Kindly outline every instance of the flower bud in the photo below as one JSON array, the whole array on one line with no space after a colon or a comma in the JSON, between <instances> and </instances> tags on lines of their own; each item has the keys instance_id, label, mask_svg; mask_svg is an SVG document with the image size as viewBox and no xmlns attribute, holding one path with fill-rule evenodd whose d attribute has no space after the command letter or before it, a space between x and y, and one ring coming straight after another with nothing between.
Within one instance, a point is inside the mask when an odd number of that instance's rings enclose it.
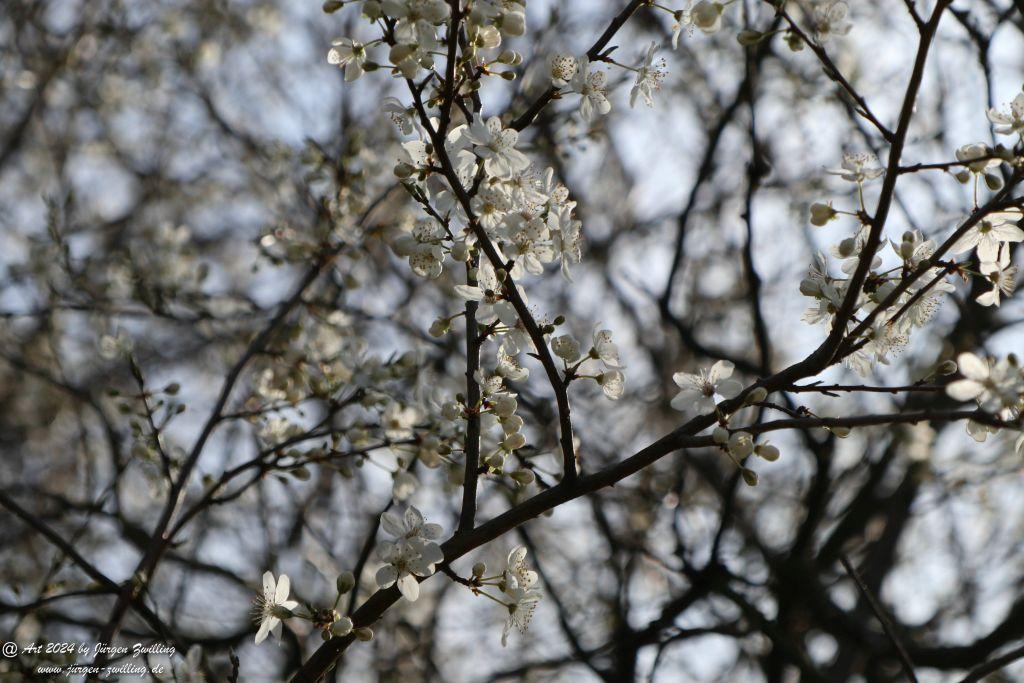
<instances>
[{"instance_id":1,"label":"flower bud","mask_svg":"<svg viewBox=\"0 0 1024 683\"><path fill-rule=\"evenodd\" d=\"M507 81L511 81L516 80L517 76L516 72L512 71L504 71L499 73L499 76L503 79Z\"/></svg>"},{"instance_id":2,"label":"flower bud","mask_svg":"<svg viewBox=\"0 0 1024 683\"><path fill-rule=\"evenodd\" d=\"M811 205L810 210L810 221L812 225L819 226L823 226L837 217L837 211L829 204L817 202Z\"/></svg>"},{"instance_id":3,"label":"flower bud","mask_svg":"<svg viewBox=\"0 0 1024 683\"><path fill-rule=\"evenodd\" d=\"M840 438L844 438L848 437L851 431L850 427L842 426L834 426L828 429L837 437Z\"/></svg>"},{"instance_id":4,"label":"flower bud","mask_svg":"<svg viewBox=\"0 0 1024 683\"><path fill-rule=\"evenodd\" d=\"M843 239L839 244L837 250L840 257L847 258L853 255L856 249L856 241L853 237Z\"/></svg>"},{"instance_id":5,"label":"flower bud","mask_svg":"<svg viewBox=\"0 0 1024 683\"><path fill-rule=\"evenodd\" d=\"M503 431L506 435L518 432L520 431L524 424L523 418L517 415L513 415L509 417L501 419L500 421Z\"/></svg>"},{"instance_id":6,"label":"flower bud","mask_svg":"<svg viewBox=\"0 0 1024 683\"><path fill-rule=\"evenodd\" d=\"M750 469L746 468L742 468L741 471L742 477L744 481L747 485L752 487L757 486L758 482L758 477L757 473Z\"/></svg>"},{"instance_id":7,"label":"flower bud","mask_svg":"<svg viewBox=\"0 0 1024 683\"><path fill-rule=\"evenodd\" d=\"M1003 185L1003 181L1000 177L990 173L986 173L984 177L986 185L990 190L995 191L1001 189Z\"/></svg>"},{"instance_id":8,"label":"flower bud","mask_svg":"<svg viewBox=\"0 0 1024 683\"><path fill-rule=\"evenodd\" d=\"M753 438L748 432L735 432L729 437L728 444L728 450L733 456L739 459L745 458L753 452L754 446Z\"/></svg>"},{"instance_id":9,"label":"flower bud","mask_svg":"<svg viewBox=\"0 0 1024 683\"><path fill-rule=\"evenodd\" d=\"M946 360L936 366L936 374L941 375L950 375L956 373L958 368L957 363L952 360Z\"/></svg>"},{"instance_id":10,"label":"flower bud","mask_svg":"<svg viewBox=\"0 0 1024 683\"><path fill-rule=\"evenodd\" d=\"M353 628L353 623L351 619L347 617L340 617L331 627L331 633L336 636L343 637L352 632Z\"/></svg>"},{"instance_id":11,"label":"flower bud","mask_svg":"<svg viewBox=\"0 0 1024 683\"><path fill-rule=\"evenodd\" d=\"M805 278L800 283L799 287L800 291L803 295L816 298L821 296L821 288L818 282L809 278Z\"/></svg>"},{"instance_id":12,"label":"flower bud","mask_svg":"<svg viewBox=\"0 0 1024 683\"><path fill-rule=\"evenodd\" d=\"M767 461L771 462L775 461L781 456L778 448L770 444L764 443L766 444L760 444L755 447L755 454Z\"/></svg>"},{"instance_id":13,"label":"flower bud","mask_svg":"<svg viewBox=\"0 0 1024 683\"><path fill-rule=\"evenodd\" d=\"M364 642L369 641L373 638L374 632L368 627L361 627L356 629L355 629L354 633L357 639Z\"/></svg>"},{"instance_id":14,"label":"flower bud","mask_svg":"<svg viewBox=\"0 0 1024 683\"><path fill-rule=\"evenodd\" d=\"M967 184L971 178L971 174L967 169L961 170L955 173L954 176L959 183L963 184Z\"/></svg>"},{"instance_id":15,"label":"flower bud","mask_svg":"<svg viewBox=\"0 0 1024 683\"><path fill-rule=\"evenodd\" d=\"M413 166L405 162L400 162L395 165L393 172L395 176L401 179L409 178L415 170Z\"/></svg>"},{"instance_id":16,"label":"flower bud","mask_svg":"<svg viewBox=\"0 0 1024 683\"><path fill-rule=\"evenodd\" d=\"M430 325L429 333L432 337L439 338L449 332L450 328L450 320L446 318L439 318Z\"/></svg>"},{"instance_id":17,"label":"flower bud","mask_svg":"<svg viewBox=\"0 0 1024 683\"><path fill-rule=\"evenodd\" d=\"M355 585L355 579L354 574L350 571L346 571L339 574L336 580L336 587L340 595L348 593Z\"/></svg>"},{"instance_id":18,"label":"flower bud","mask_svg":"<svg viewBox=\"0 0 1024 683\"><path fill-rule=\"evenodd\" d=\"M343 2L339 0L326 0L322 5L323 12L330 14L335 12L343 6Z\"/></svg>"},{"instance_id":19,"label":"flower bud","mask_svg":"<svg viewBox=\"0 0 1024 683\"><path fill-rule=\"evenodd\" d=\"M524 446L526 442L525 436L521 432L517 432L509 435L500 443L502 448L507 451L512 451L520 448Z\"/></svg>"},{"instance_id":20,"label":"flower bud","mask_svg":"<svg viewBox=\"0 0 1024 683\"><path fill-rule=\"evenodd\" d=\"M718 425L714 430L712 435L714 442L720 445L724 445L728 442L729 438L729 434L728 430Z\"/></svg>"},{"instance_id":21,"label":"flower bud","mask_svg":"<svg viewBox=\"0 0 1024 683\"><path fill-rule=\"evenodd\" d=\"M482 562L478 562L473 565L472 570L472 575L478 578L482 577L486 571L486 565Z\"/></svg>"},{"instance_id":22,"label":"flower bud","mask_svg":"<svg viewBox=\"0 0 1024 683\"><path fill-rule=\"evenodd\" d=\"M737 36L737 40L740 45L747 46L755 45L763 40L764 34L758 31L746 29L739 32Z\"/></svg>"}]
</instances>

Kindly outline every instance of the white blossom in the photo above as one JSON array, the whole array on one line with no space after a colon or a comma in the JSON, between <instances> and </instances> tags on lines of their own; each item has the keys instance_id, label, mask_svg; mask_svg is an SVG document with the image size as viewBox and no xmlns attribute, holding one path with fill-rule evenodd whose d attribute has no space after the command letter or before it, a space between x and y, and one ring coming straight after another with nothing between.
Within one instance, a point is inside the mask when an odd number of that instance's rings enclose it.
<instances>
[{"instance_id":1,"label":"white blossom","mask_svg":"<svg viewBox=\"0 0 1024 683\"><path fill-rule=\"evenodd\" d=\"M1023 214L1019 211L1007 211L988 214L964 233L951 248L952 253L957 254L964 253L976 247L979 260L983 262L993 262L997 261L1001 245L1005 243L1014 243L1024 241L1024 232L1016 223L1021 220Z\"/></svg>"},{"instance_id":2,"label":"white blossom","mask_svg":"<svg viewBox=\"0 0 1024 683\"><path fill-rule=\"evenodd\" d=\"M1009 250L1002 250L997 261L993 262L983 262L980 266L980 273L992 284L992 289L978 296L975 300L982 306L1000 305L1000 295L1011 296L1015 288L1015 279L1017 268L1011 265Z\"/></svg>"},{"instance_id":3,"label":"white blossom","mask_svg":"<svg viewBox=\"0 0 1024 683\"><path fill-rule=\"evenodd\" d=\"M506 179L512 178L515 174L526 170L530 163L529 158L514 148L519 138L516 130L503 128L500 119L493 117L484 122L481 116L474 119L466 132L467 139L474 144L476 154L484 160L484 170L491 176Z\"/></svg>"},{"instance_id":4,"label":"white blossom","mask_svg":"<svg viewBox=\"0 0 1024 683\"><path fill-rule=\"evenodd\" d=\"M416 577L429 577L434 573L436 564L443 560L443 552L434 540L439 538L443 532L441 525L426 523L423 516L417 508L410 505L402 516L393 511L387 511L381 517L381 527L397 540L393 542L385 541L378 546L378 555L385 565L379 569L375 577L378 587L387 588L396 584L402 595L411 602L419 597L419 584Z\"/></svg>"},{"instance_id":5,"label":"white blossom","mask_svg":"<svg viewBox=\"0 0 1024 683\"><path fill-rule=\"evenodd\" d=\"M556 53L550 57L548 62L549 72L553 86L559 88L565 87L576 75L580 67L580 63L571 55L560 53Z\"/></svg>"},{"instance_id":6,"label":"white blossom","mask_svg":"<svg viewBox=\"0 0 1024 683\"><path fill-rule=\"evenodd\" d=\"M299 603L293 600L289 600L290 584L289 576L282 574L276 581L272 572L268 571L262 576L263 586L263 592L256 598L254 614L259 626L254 640L257 645L263 642L271 632L280 640L282 630L281 621L292 616L291 611L295 609Z\"/></svg>"},{"instance_id":7,"label":"white blossom","mask_svg":"<svg viewBox=\"0 0 1024 683\"><path fill-rule=\"evenodd\" d=\"M328 63L343 68L345 81L353 81L357 79L364 73L363 66L367 59L366 46L349 38L341 38L331 42L333 47L328 51Z\"/></svg>"},{"instance_id":8,"label":"white blossom","mask_svg":"<svg viewBox=\"0 0 1024 683\"><path fill-rule=\"evenodd\" d=\"M1024 390L1024 381L1019 367L1007 360L995 362L990 359L983 359L972 353L966 352L960 354L957 359L959 369L964 378L950 383L946 388L947 395L959 401L976 400L980 408L988 412L996 412L1008 408L1014 408L1020 403L1021 395Z\"/></svg>"},{"instance_id":9,"label":"white blossom","mask_svg":"<svg viewBox=\"0 0 1024 683\"><path fill-rule=\"evenodd\" d=\"M1008 112L1002 112L994 108L989 109L987 115L989 119L992 123L997 124L994 129L997 134L1010 135L1017 133L1024 133L1024 93L1019 93L1015 97L1009 104Z\"/></svg>"},{"instance_id":10,"label":"white blossom","mask_svg":"<svg viewBox=\"0 0 1024 683\"><path fill-rule=\"evenodd\" d=\"M662 82L667 73L667 63L663 57L655 61L655 55L658 49L657 43L651 42L642 64L637 71L636 79L630 94L630 107L634 106L638 97L642 97L648 107L653 107L653 92L659 90Z\"/></svg>"},{"instance_id":11,"label":"white blossom","mask_svg":"<svg viewBox=\"0 0 1024 683\"><path fill-rule=\"evenodd\" d=\"M600 116L605 115L611 110L611 104L607 96L607 73L602 70L592 70L589 59L585 56L579 60L578 68L570 84L570 90L581 95L579 106L579 112L584 121L589 122Z\"/></svg>"},{"instance_id":12,"label":"white blossom","mask_svg":"<svg viewBox=\"0 0 1024 683\"><path fill-rule=\"evenodd\" d=\"M839 0L819 0L812 9L811 21L815 39L819 43L826 43L831 36L843 36L849 33L852 26L846 19L849 9L846 3Z\"/></svg>"},{"instance_id":13,"label":"white blossom","mask_svg":"<svg viewBox=\"0 0 1024 683\"><path fill-rule=\"evenodd\" d=\"M525 558L528 552L525 547L520 546L513 549L508 555L506 568L503 574L501 589L504 595L511 599L506 604L509 614L503 628L501 640L503 646L507 645L508 636L513 628L517 628L521 633L525 633L541 596L538 590L534 587L538 580L538 574L525 566Z\"/></svg>"},{"instance_id":14,"label":"white blossom","mask_svg":"<svg viewBox=\"0 0 1024 683\"><path fill-rule=\"evenodd\" d=\"M734 369L733 362L719 359L710 369L702 369L696 374L678 372L673 375L673 380L681 390L672 400L671 404L674 409L682 411L692 409L699 413L704 413L714 410L716 404L715 395L731 400L742 391L742 384L730 378Z\"/></svg>"},{"instance_id":15,"label":"white blossom","mask_svg":"<svg viewBox=\"0 0 1024 683\"><path fill-rule=\"evenodd\" d=\"M988 169L999 165L1001 161L997 158L982 158L991 156L991 150L983 143L970 143L962 146L956 150L955 155L957 160L961 162L966 162L966 168L973 173L982 174Z\"/></svg>"},{"instance_id":16,"label":"white blossom","mask_svg":"<svg viewBox=\"0 0 1024 683\"><path fill-rule=\"evenodd\" d=\"M884 174L884 170L878 166L878 160L873 154L865 153L845 153L843 157L841 168L837 169L826 170L828 174L839 175L842 179L852 182L860 183L877 178Z\"/></svg>"}]
</instances>

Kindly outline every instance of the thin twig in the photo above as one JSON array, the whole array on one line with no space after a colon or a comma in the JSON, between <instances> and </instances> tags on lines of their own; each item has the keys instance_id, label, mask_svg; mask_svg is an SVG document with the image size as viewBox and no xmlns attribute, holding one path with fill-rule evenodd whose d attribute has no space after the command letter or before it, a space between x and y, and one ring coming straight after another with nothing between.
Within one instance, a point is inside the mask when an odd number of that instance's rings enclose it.
<instances>
[{"instance_id":1,"label":"thin twig","mask_svg":"<svg viewBox=\"0 0 1024 683\"><path fill-rule=\"evenodd\" d=\"M848 575L852 578L878 620L881 624L885 633L895 647L905 673L912 683L917 683L917 679L911 659L896 634L894 626L878 600L845 555L840 553L839 559Z\"/></svg>"}]
</instances>

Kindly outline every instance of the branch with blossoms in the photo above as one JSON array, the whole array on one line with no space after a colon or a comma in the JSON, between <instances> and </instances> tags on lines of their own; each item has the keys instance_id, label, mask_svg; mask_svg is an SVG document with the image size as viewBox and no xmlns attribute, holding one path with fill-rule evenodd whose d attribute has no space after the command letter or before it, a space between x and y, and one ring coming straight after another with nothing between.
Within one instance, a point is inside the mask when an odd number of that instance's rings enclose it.
<instances>
[{"instance_id":1,"label":"branch with blossoms","mask_svg":"<svg viewBox=\"0 0 1024 683\"><path fill-rule=\"evenodd\" d=\"M525 629L540 597L521 548L511 551L506 569L490 577L479 562L468 579L458 576L452 562L548 510L622 480L676 450L711 448L730 460L748 486L759 484L751 459L778 460L780 448L757 437L772 431L824 429L841 438L857 427L963 420L974 438L1000 430L1019 430L1024 396L1024 375L1016 359L986 360L968 352L943 363L918 384L889 387L797 383L840 363L861 374L890 361L956 289L947 277L974 278L992 285L976 302L995 307L1014 290L1011 244L1023 241L1021 197L1013 195L1021 179L1024 95L1014 100L1008 113L989 111L998 133L1017 137L1012 148L970 143L955 151L956 162L904 164L903 157L931 46L950 1L939 0L927 19L911 12L919 31L918 47L896 122L887 127L830 58L824 43L850 31L846 3L824 1L792 14L784 1L772 3L783 23L761 31L748 26L736 35L741 46L751 46L781 36L795 53L806 46L888 146L884 169L870 153L849 153L832 173L853 184L855 199L846 209L832 201L813 204L810 219L815 227L851 218L857 226L827 254L820 253L799 291L814 301L803 320L827 327L825 341L803 359L778 372L746 383L734 378L735 364L721 359L706 370L674 374L680 390L671 407L695 415L664 438L613 465L589 474L578 455L570 412L570 390L576 381L594 382L612 401L623 395L625 376L612 332L597 324L588 350L570 333L557 334L565 315L543 316L530 305L527 293L555 262L568 282L572 266L581 261L584 227L575 214L576 203L551 169L540 172L519 144L545 108L569 100L576 113L587 124L612 111L609 68L633 78L628 103L652 105L668 71L654 42L635 65L612 56L615 34L641 9L671 14L673 48L687 26L709 34L721 31L731 3L703 2L683 10L635 0L626 4L584 56L556 52L544 61L550 85L519 115L485 116L480 92L485 78L513 81L524 57L502 44L525 30L525 6L517 1L369 0L359 3L329 3L329 12L355 5L380 33L365 43L346 37L335 41L327 62L343 68L346 82L384 70L407 86L409 100L390 99L384 107L407 140L393 171L425 214L391 243L416 276L436 280L449 263L463 264L464 282L453 287L465 303L461 312L439 318L429 330L436 338L450 334L456 317L465 319L465 391L444 404L440 415L455 426L444 456L455 464L462 457L462 504L456 533L439 545L443 530L410 505L402 515L385 511L380 526L395 539L378 545L377 591L344 618L332 607L296 612L284 579L266 584L261 604L261 636L291 617L311 620L327 640L294 676L293 681L319 681L354 640L372 637L371 627L398 599L417 600L420 582L441 571L458 584L503 606L509 613L501 644L513 626ZM482 477L527 486L535 480L530 467L506 470L526 444L515 386L529 377L528 357L540 363L556 405L562 468L561 482L523 500L487 522L476 525L476 506ZM914 229L889 242L895 261L885 268L882 253L898 179L918 171L957 169L956 181L973 184L974 203L969 215L940 246ZM845 417L823 416L769 402L771 394L808 392L831 396L839 392L945 392L953 401L976 401L979 410L938 410ZM763 422L762 410L782 409L790 418ZM346 578L338 584L338 601L361 577ZM942 259L973 251L977 263ZM944 385L934 379L958 371L964 377ZM873 180L882 184L875 202L869 201ZM985 190L997 193L985 203L979 200ZM829 257L841 262L836 276Z\"/></svg>"}]
</instances>

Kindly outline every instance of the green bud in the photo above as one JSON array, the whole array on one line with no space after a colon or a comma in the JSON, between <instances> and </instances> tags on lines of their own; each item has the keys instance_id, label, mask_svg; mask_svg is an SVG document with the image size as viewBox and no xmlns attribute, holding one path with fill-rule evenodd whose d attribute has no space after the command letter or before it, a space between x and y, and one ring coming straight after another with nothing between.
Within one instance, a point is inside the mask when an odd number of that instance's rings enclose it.
<instances>
[{"instance_id":1,"label":"green bud","mask_svg":"<svg viewBox=\"0 0 1024 683\"><path fill-rule=\"evenodd\" d=\"M362 627L355 629L354 633L357 639L364 642L369 641L373 638L373 632L371 628L365 627Z\"/></svg>"},{"instance_id":2,"label":"green bud","mask_svg":"<svg viewBox=\"0 0 1024 683\"><path fill-rule=\"evenodd\" d=\"M936 368L936 374L941 375L950 375L956 373L958 368L957 363L952 360L947 360L940 363Z\"/></svg>"},{"instance_id":3,"label":"green bud","mask_svg":"<svg viewBox=\"0 0 1024 683\"><path fill-rule=\"evenodd\" d=\"M765 36L763 33L753 30L747 29L739 32L737 39L740 45L747 46L752 46L762 41Z\"/></svg>"},{"instance_id":4,"label":"green bud","mask_svg":"<svg viewBox=\"0 0 1024 683\"><path fill-rule=\"evenodd\" d=\"M330 14L337 11L343 7L343 3L339 0L326 0L322 5L322 10L326 13Z\"/></svg>"},{"instance_id":5,"label":"green bud","mask_svg":"<svg viewBox=\"0 0 1024 683\"><path fill-rule=\"evenodd\" d=\"M486 565L482 562L478 562L473 565L472 570L472 575L478 578L482 577L486 571Z\"/></svg>"},{"instance_id":6,"label":"green bud","mask_svg":"<svg viewBox=\"0 0 1024 683\"><path fill-rule=\"evenodd\" d=\"M1003 181L1000 177L990 173L986 173L984 177L986 185L990 190L995 191L1001 189L1003 185Z\"/></svg>"},{"instance_id":7,"label":"green bud","mask_svg":"<svg viewBox=\"0 0 1024 683\"><path fill-rule=\"evenodd\" d=\"M742 468L741 471L742 477L744 481L747 485L752 487L757 486L758 482L758 477L757 473L752 470L748 468Z\"/></svg>"},{"instance_id":8,"label":"green bud","mask_svg":"<svg viewBox=\"0 0 1024 683\"><path fill-rule=\"evenodd\" d=\"M340 595L343 595L352 590L356 583L354 575L351 571L346 571L339 574L336 580L336 587Z\"/></svg>"}]
</instances>

